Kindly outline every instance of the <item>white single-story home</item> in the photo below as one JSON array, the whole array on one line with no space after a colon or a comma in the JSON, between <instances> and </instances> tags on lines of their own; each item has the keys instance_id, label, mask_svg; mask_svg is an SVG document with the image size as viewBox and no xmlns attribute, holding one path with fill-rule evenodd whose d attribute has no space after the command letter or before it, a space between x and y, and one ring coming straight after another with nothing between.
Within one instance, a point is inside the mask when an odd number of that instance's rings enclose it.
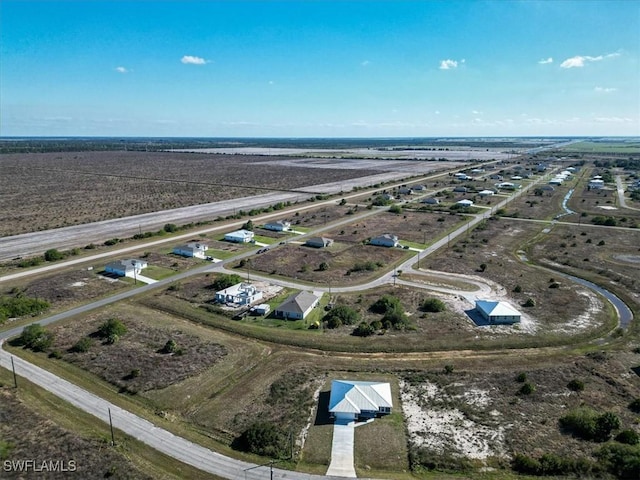
<instances>
[{"instance_id":1,"label":"white single-story home","mask_svg":"<svg viewBox=\"0 0 640 480\"><path fill-rule=\"evenodd\" d=\"M208 249L208 245L200 242L188 242L188 243L174 247L172 253L186 257L191 257L204 258L205 254Z\"/></svg>"},{"instance_id":2,"label":"white single-story home","mask_svg":"<svg viewBox=\"0 0 640 480\"><path fill-rule=\"evenodd\" d=\"M255 286L249 283L242 282L217 292L215 296L215 302L226 304L248 305L262 299L263 293L257 290Z\"/></svg>"},{"instance_id":3,"label":"white single-story home","mask_svg":"<svg viewBox=\"0 0 640 480\"><path fill-rule=\"evenodd\" d=\"M251 243L254 239L254 232L245 229L241 229L236 231L225 234L224 240L236 243Z\"/></svg>"},{"instance_id":4,"label":"white single-story home","mask_svg":"<svg viewBox=\"0 0 640 480\"><path fill-rule=\"evenodd\" d=\"M424 199L420 202L422 203L434 205L440 204L440 200L437 198L433 197L429 197L429 198Z\"/></svg>"},{"instance_id":5,"label":"white single-story home","mask_svg":"<svg viewBox=\"0 0 640 480\"><path fill-rule=\"evenodd\" d=\"M312 237L308 239L307 239L305 243L306 246L308 246L316 248L322 248L327 247L333 244L334 240L329 238L323 237Z\"/></svg>"},{"instance_id":6,"label":"white single-story home","mask_svg":"<svg viewBox=\"0 0 640 480\"><path fill-rule=\"evenodd\" d=\"M394 200L396 198L392 195L387 193L385 193L380 196L385 200L390 201L390 200Z\"/></svg>"},{"instance_id":7,"label":"white single-story home","mask_svg":"<svg viewBox=\"0 0 640 480\"><path fill-rule=\"evenodd\" d=\"M564 181L564 179L562 178L556 177L547 182L551 185L562 185Z\"/></svg>"},{"instance_id":8,"label":"white single-story home","mask_svg":"<svg viewBox=\"0 0 640 480\"><path fill-rule=\"evenodd\" d=\"M361 417L368 418L375 418L376 416L390 414L393 406L390 384L386 382L372 382L345 380L333 380L331 386L331 390L329 402L329 411L331 415L340 420L356 420Z\"/></svg>"},{"instance_id":9,"label":"white single-story home","mask_svg":"<svg viewBox=\"0 0 640 480\"><path fill-rule=\"evenodd\" d=\"M499 174L491 174L489 178L493 180L503 180L503 176Z\"/></svg>"},{"instance_id":10,"label":"white single-story home","mask_svg":"<svg viewBox=\"0 0 640 480\"><path fill-rule=\"evenodd\" d=\"M465 207L469 207L473 205L474 203L473 201L466 199L462 199L464 200L457 201L456 204Z\"/></svg>"},{"instance_id":11,"label":"white single-story home","mask_svg":"<svg viewBox=\"0 0 640 480\"><path fill-rule=\"evenodd\" d=\"M303 319L311 312L314 307L318 305L320 298L311 292L301 291L290 296L274 310L274 316L286 319Z\"/></svg>"},{"instance_id":12,"label":"white single-story home","mask_svg":"<svg viewBox=\"0 0 640 480\"><path fill-rule=\"evenodd\" d=\"M517 185L511 182L503 182L495 185L498 189L509 190L515 190Z\"/></svg>"},{"instance_id":13,"label":"white single-story home","mask_svg":"<svg viewBox=\"0 0 640 480\"><path fill-rule=\"evenodd\" d=\"M290 231L291 229L291 223L287 221L282 220L278 220L278 221L266 223L263 227L265 229L275 231Z\"/></svg>"},{"instance_id":14,"label":"white single-story home","mask_svg":"<svg viewBox=\"0 0 640 480\"><path fill-rule=\"evenodd\" d=\"M105 268L105 272L120 276L134 277L134 275L140 274L142 269L147 268L148 265L146 261L138 259L128 259L124 260L118 260L107 264Z\"/></svg>"},{"instance_id":15,"label":"white single-story home","mask_svg":"<svg viewBox=\"0 0 640 480\"><path fill-rule=\"evenodd\" d=\"M588 187L591 189L603 189L604 187L604 182L602 179L598 179L594 178L589 181Z\"/></svg>"},{"instance_id":16,"label":"white single-story home","mask_svg":"<svg viewBox=\"0 0 640 480\"><path fill-rule=\"evenodd\" d=\"M522 180L523 178L523 177L519 175L516 175L511 177L512 180Z\"/></svg>"},{"instance_id":17,"label":"white single-story home","mask_svg":"<svg viewBox=\"0 0 640 480\"><path fill-rule=\"evenodd\" d=\"M463 186L458 186L453 189L453 192L462 193L466 193L468 192L468 188Z\"/></svg>"},{"instance_id":18,"label":"white single-story home","mask_svg":"<svg viewBox=\"0 0 640 480\"><path fill-rule=\"evenodd\" d=\"M385 234L372 238L369 242L370 245L382 246L387 247L397 247L399 241L397 235L388 234Z\"/></svg>"},{"instance_id":19,"label":"white single-story home","mask_svg":"<svg viewBox=\"0 0 640 480\"><path fill-rule=\"evenodd\" d=\"M491 324L511 324L521 322L521 313L508 303L503 301L476 300L476 309L482 316L486 320Z\"/></svg>"},{"instance_id":20,"label":"white single-story home","mask_svg":"<svg viewBox=\"0 0 640 480\"><path fill-rule=\"evenodd\" d=\"M485 197L494 195L496 193L492 190L488 190L488 189L486 190L482 190L477 194L481 197Z\"/></svg>"}]
</instances>

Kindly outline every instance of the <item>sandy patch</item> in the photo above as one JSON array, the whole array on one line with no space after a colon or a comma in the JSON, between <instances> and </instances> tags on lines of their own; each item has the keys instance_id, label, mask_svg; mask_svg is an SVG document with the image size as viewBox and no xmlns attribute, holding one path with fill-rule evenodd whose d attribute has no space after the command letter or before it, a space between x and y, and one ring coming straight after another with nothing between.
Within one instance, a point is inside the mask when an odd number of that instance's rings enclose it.
<instances>
[{"instance_id":1,"label":"sandy patch","mask_svg":"<svg viewBox=\"0 0 640 480\"><path fill-rule=\"evenodd\" d=\"M605 210L615 210L619 209L617 207L609 206L599 206L596 208L599 208Z\"/></svg>"},{"instance_id":2,"label":"sandy patch","mask_svg":"<svg viewBox=\"0 0 640 480\"><path fill-rule=\"evenodd\" d=\"M86 282L82 281L76 281L78 282L71 283L70 286L73 287L81 287L86 285Z\"/></svg>"},{"instance_id":3,"label":"sandy patch","mask_svg":"<svg viewBox=\"0 0 640 480\"><path fill-rule=\"evenodd\" d=\"M417 386L400 381L402 407L406 420L411 444L419 448L426 448L440 454L452 454L478 460L484 460L490 457L506 456L505 439L505 430L504 426L481 424L470 419L459 409L445 407L447 400L458 400L482 410L491 404L489 392L478 389L471 389L461 395L449 396L436 385L427 381ZM492 419L500 416L490 413Z\"/></svg>"},{"instance_id":4,"label":"sandy patch","mask_svg":"<svg viewBox=\"0 0 640 480\"><path fill-rule=\"evenodd\" d=\"M589 303L587 309L583 313L567 322L563 325L552 330L553 332L562 333L569 333L574 334L582 330L585 330L595 326L597 321L595 321L597 314L603 309L603 303L595 293L589 290L578 290L576 293L587 298Z\"/></svg>"}]
</instances>

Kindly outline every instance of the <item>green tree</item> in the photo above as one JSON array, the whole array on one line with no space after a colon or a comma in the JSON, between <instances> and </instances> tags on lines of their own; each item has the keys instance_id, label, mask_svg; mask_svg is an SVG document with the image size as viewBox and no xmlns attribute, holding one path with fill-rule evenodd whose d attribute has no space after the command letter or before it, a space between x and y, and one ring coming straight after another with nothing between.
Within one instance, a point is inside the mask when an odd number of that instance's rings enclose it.
<instances>
[{"instance_id":1,"label":"green tree","mask_svg":"<svg viewBox=\"0 0 640 480\"><path fill-rule=\"evenodd\" d=\"M375 332L374 328L369 324L363 321L358 324L358 326L354 329L353 334L354 336L367 337L374 334Z\"/></svg>"},{"instance_id":2,"label":"green tree","mask_svg":"<svg viewBox=\"0 0 640 480\"><path fill-rule=\"evenodd\" d=\"M252 220L249 220L242 225L242 229L253 231L254 229L254 224Z\"/></svg>"},{"instance_id":3,"label":"green tree","mask_svg":"<svg viewBox=\"0 0 640 480\"><path fill-rule=\"evenodd\" d=\"M177 343L173 339L169 339L161 350L161 353L170 354L175 353L178 349Z\"/></svg>"},{"instance_id":4,"label":"green tree","mask_svg":"<svg viewBox=\"0 0 640 480\"><path fill-rule=\"evenodd\" d=\"M400 301L397 297L390 295L384 295L371 305L370 310L375 313L384 314L391 310L397 309L400 305Z\"/></svg>"},{"instance_id":5,"label":"green tree","mask_svg":"<svg viewBox=\"0 0 640 480\"><path fill-rule=\"evenodd\" d=\"M231 286L242 282L242 278L236 274L221 274L215 279L211 285L211 288L216 291L223 290Z\"/></svg>"},{"instance_id":6,"label":"green tree","mask_svg":"<svg viewBox=\"0 0 640 480\"><path fill-rule=\"evenodd\" d=\"M319 271L325 271L329 269L329 264L325 262L321 262L318 268Z\"/></svg>"},{"instance_id":7,"label":"green tree","mask_svg":"<svg viewBox=\"0 0 640 480\"><path fill-rule=\"evenodd\" d=\"M64 258L64 254L63 253L58 251L58 250L54 248L47 250L44 254L44 259L47 261L51 261L49 262L60 260Z\"/></svg>"},{"instance_id":8,"label":"green tree","mask_svg":"<svg viewBox=\"0 0 640 480\"><path fill-rule=\"evenodd\" d=\"M424 312L431 312L433 313L445 311L446 307L445 303L440 300L436 298L430 298L424 300L421 307Z\"/></svg>"},{"instance_id":9,"label":"green tree","mask_svg":"<svg viewBox=\"0 0 640 480\"><path fill-rule=\"evenodd\" d=\"M89 337L83 337L74 344L69 350L71 352L79 353L83 353L87 352L90 348L92 346L93 342Z\"/></svg>"},{"instance_id":10,"label":"green tree","mask_svg":"<svg viewBox=\"0 0 640 480\"><path fill-rule=\"evenodd\" d=\"M170 223L168 223L164 225L163 230L168 233L173 233L177 231L178 231L178 227L176 224Z\"/></svg>"},{"instance_id":11,"label":"green tree","mask_svg":"<svg viewBox=\"0 0 640 480\"><path fill-rule=\"evenodd\" d=\"M272 458L287 458L289 451L289 444L287 434L274 423L265 421L260 421L249 426L233 444L237 449Z\"/></svg>"},{"instance_id":12,"label":"green tree","mask_svg":"<svg viewBox=\"0 0 640 480\"><path fill-rule=\"evenodd\" d=\"M100 337L107 340L107 343L114 343L122 336L127 332L127 328L119 319L115 318L111 318L102 324L101 324L97 332Z\"/></svg>"},{"instance_id":13,"label":"green tree","mask_svg":"<svg viewBox=\"0 0 640 480\"><path fill-rule=\"evenodd\" d=\"M323 317L323 321L329 322L328 323L329 328L335 328L344 325L352 325L356 323L360 320L360 315L358 311L346 305L336 305ZM335 321L339 319L339 322Z\"/></svg>"},{"instance_id":14,"label":"green tree","mask_svg":"<svg viewBox=\"0 0 640 480\"><path fill-rule=\"evenodd\" d=\"M40 324L32 324L25 327L21 335L18 340L18 343L37 352L46 350L53 344L53 334L49 332Z\"/></svg>"}]
</instances>

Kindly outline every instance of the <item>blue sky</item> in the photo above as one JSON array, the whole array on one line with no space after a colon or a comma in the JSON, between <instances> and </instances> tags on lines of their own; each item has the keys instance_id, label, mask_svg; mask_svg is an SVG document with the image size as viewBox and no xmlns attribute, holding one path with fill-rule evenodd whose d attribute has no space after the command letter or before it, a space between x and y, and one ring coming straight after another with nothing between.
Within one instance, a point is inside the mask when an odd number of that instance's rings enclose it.
<instances>
[{"instance_id":1,"label":"blue sky","mask_svg":"<svg viewBox=\"0 0 640 480\"><path fill-rule=\"evenodd\" d=\"M401 1L136 1L1 1L0 6L0 135L88 136L333 137L612 135L640 135L640 0L559 1Z\"/></svg>"}]
</instances>

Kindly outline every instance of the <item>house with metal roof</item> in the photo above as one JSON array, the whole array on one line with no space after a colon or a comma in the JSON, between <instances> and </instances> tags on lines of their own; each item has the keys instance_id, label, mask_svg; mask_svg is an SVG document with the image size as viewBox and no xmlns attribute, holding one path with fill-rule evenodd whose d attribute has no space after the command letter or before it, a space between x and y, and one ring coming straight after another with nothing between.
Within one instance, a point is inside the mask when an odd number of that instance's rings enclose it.
<instances>
[{"instance_id":1,"label":"house with metal roof","mask_svg":"<svg viewBox=\"0 0 640 480\"><path fill-rule=\"evenodd\" d=\"M146 261L138 259L128 259L124 260L118 260L110 263L106 265L105 270L106 273L110 273L114 275L121 276L133 277L140 274L142 269L147 268L148 265Z\"/></svg>"},{"instance_id":2,"label":"house with metal roof","mask_svg":"<svg viewBox=\"0 0 640 480\"><path fill-rule=\"evenodd\" d=\"M330 246L333 244L334 240L329 238L323 237L312 237L308 239L307 239L305 243L306 246L317 248L322 248Z\"/></svg>"},{"instance_id":3,"label":"house with metal roof","mask_svg":"<svg viewBox=\"0 0 640 480\"><path fill-rule=\"evenodd\" d=\"M287 221L282 220L278 220L278 221L271 222L264 224L263 228L268 230L275 231L290 231L291 229L291 223Z\"/></svg>"},{"instance_id":4,"label":"house with metal roof","mask_svg":"<svg viewBox=\"0 0 640 480\"><path fill-rule=\"evenodd\" d=\"M281 318L294 320L303 319L319 304L320 297L311 292L301 291L290 296L274 310L274 316Z\"/></svg>"},{"instance_id":5,"label":"house with metal roof","mask_svg":"<svg viewBox=\"0 0 640 480\"><path fill-rule=\"evenodd\" d=\"M513 324L521 321L521 313L507 302L501 301L480 300L476 300L476 311L486 320L491 324Z\"/></svg>"},{"instance_id":6,"label":"house with metal roof","mask_svg":"<svg viewBox=\"0 0 640 480\"><path fill-rule=\"evenodd\" d=\"M245 229L241 229L236 231L225 234L224 240L236 243L251 243L254 239L254 232Z\"/></svg>"},{"instance_id":7,"label":"house with metal roof","mask_svg":"<svg viewBox=\"0 0 640 480\"><path fill-rule=\"evenodd\" d=\"M191 257L204 258L209 246L201 242L188 242L188 243L174 247L173 252L174 254L186 257Z\"/></svg>"},{"instance_id":8,"label":"house with metal roof","mask_svg":"<svg viewBox=\"0 0 640 480\"><path fill-rule=\"evenodd\" d=\"M369 244L379 246L390 247L394 247L398 246L399 241L397 235L388 234L384 234L373 238L369 241Z\"/></svg>"},{"instance_id":9,"label":"house with metal roof","mask_svg":"<svg viewBox=\"0 0 640 480\"><path fill-rule=\"evenodd\" d=\"M386 382L372 382L345 380L333 380L331 386L331 390L329 402L329 411L332 416L339 420L356 420L359 418L372 418L382 415L390 414L393 406L390 384Z\"/></svg>"}]
</instances>

